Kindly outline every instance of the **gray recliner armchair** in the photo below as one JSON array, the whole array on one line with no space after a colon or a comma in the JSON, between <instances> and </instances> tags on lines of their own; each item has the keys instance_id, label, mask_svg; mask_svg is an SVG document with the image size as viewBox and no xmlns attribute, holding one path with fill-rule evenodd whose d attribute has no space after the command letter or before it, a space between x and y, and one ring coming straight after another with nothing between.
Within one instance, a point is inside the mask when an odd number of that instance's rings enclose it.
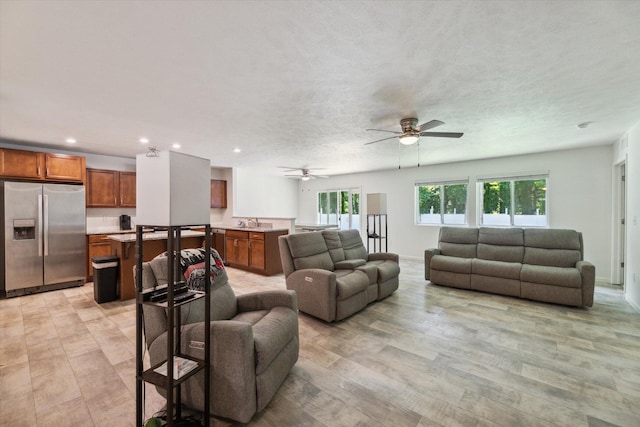
<instances>
[{"instance_id":1,"label":"gray recliner armchair","mask_svg":"<svg viewBox=\"0 0 640 427\"><path fill-rule=\"evenodd\" d=\"M269 403L296 362L299 354L299 343L297 309L297 298L295 292L286 290L259 292L236 296L228 281L226 272L220 260L214 270L215 278L211 284L210 365L210 410L212 415L246 423ZM196 344L204 342L204 299L200 299L182 308L181 353L204 359L204 350ZM144 333L152 367L166 359L167 334L166 329L167 316L163 308L144 305ZM142 283L144 289L167 283L167 256L159 256L149 262L143 262ZM182 386L182 403L187 407L201 411L204 407L204 376L200 374L188 379ZM166 390L157 388L162 395L166 397Z\"/></svg>"}]
</instances>

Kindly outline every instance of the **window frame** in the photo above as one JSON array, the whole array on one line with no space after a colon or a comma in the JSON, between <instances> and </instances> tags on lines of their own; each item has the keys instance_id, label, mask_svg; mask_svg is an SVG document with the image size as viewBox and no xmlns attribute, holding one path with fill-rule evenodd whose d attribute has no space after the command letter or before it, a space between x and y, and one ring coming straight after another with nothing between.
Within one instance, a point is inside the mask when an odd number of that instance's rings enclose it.
<instances>
[{"instance_id":1,"label":"window frame","mask_svg":"<svg viewBox=\"0 0 640 427\"><path fill-rule=\"evenodd\" d=\"M494 175L478 177L476 181L477 189L477 204L478 208L477 213L477 222L479 226L502 227L508 228L512 227L543 228L548 228L550 223L549 204L549 186L550 182L549 171L543 172L535 172L524 174L500 175ZM544 199L545 211L544 215L545 219L545 224L515 224L516 211L515 207L516 203L515 192L515 182L520 181L532 181L545 179L545 195ZM484 224L484 184L488 182L509 182L510 199L509 206L509 224Z\"/></svg>"},{"instance_id":2,"label":"window frame","mask_svg":"<svg viewBox=\"0 0 640 427\"><path fill-rule=\"evenodd\" d=\"M414 221L415 225L424 226L469 226L469 177L463 179L429 180L422 180L414 182L414 201L415 205L414 214ZM445 202L446 186L462 185L466 185L465 200L464 219L462 223L454 222L445 222L446 209L445 208ZM420 203L420 187L424 187L427 186L440 186L440 222L421 222Z\"/></svg>"}]
</instances>

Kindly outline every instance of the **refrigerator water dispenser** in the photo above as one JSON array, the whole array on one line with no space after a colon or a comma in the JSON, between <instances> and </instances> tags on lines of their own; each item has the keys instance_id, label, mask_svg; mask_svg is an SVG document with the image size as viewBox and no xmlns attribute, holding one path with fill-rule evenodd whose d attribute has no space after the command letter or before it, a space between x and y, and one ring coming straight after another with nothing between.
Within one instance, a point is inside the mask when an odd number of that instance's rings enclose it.
<instances>
[{"instance_id":1,"label":"refrigerator water dispenser","mask_svg":"<svg viewBox=\"0 0 640 427\"><path fill-rule=\"evenodd\" d=\"M35 219L13 219L13 232L14 240L35 240L36 236L36 232L35 227L36 223Z\"/></svg>"}]
</instances>

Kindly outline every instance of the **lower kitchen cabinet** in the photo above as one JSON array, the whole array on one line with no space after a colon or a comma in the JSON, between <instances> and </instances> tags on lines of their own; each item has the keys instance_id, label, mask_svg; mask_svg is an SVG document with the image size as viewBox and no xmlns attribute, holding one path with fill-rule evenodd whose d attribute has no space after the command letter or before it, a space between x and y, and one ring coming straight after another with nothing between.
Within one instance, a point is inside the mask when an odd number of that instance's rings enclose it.
<instances>
[{"instance_id":1,"label":"lower kitchen cabinet","mask_svg":"<svg viewBox=\"0 0 640 427\"><path fill-rule=\"evenodd\" d=\"M111 242L107 237L107 235L88 235L87 238L88 245L87 250L88 263L87 276L87 281L93 281L92 257L107 256L112 255Z\"/></svg>"},{"instance_id":2,"label":"lower kitchen cabinet","mask_svg":"<svg viewBox=\"0 0 640 427\"><path fill-rule=\"evenodd\" d=\"M249 241L248 237L249 233L244 231L227 230L226 235L226 259L230 266L234 267L247 268L249 267Z\"/></svg>"},{"instance_id":3,"label":"lower kitchen cabinet","mask_svg":"<svg viewBox=\"0 0 640 427\"><path fill-rule=\"evenodd\" d=\"M267 231L263 232L251 231L226 230L226 260L231 267L238 268L265 275L274 275L282 272L282 268L278 244L278 236L289 233L285 230Z\"/></svg>"}]
</instances>

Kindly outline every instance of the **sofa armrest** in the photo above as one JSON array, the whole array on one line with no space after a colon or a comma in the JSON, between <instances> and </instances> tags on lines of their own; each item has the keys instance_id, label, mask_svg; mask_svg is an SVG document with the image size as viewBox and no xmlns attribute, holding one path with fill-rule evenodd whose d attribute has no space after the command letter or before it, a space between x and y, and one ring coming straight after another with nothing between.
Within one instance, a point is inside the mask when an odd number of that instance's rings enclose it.
<instances>
[{"instance_id":1,"label":"sofa armrest","mask_svg":"<svg viewBox=\"0 0 640 427\"><path fill-rule=\"evenodd\" d=\"M431 260L434 255L438 255L441 253L439 249L434 248L430 248L425 250L424 255L425 280L430 280L430 266Z\"/></svg>"},{"instance_id":2,"label":"sofa armrest","mask_svg":"<svg viewBox=\"0 0 640 427\"><path fill-rule=\"evenodd\" d=\"M585 306L591 307L593 304L595 281L595 267L592 263L585 261L579 261L576 263L576 267L579 271L582 277L582 305Z\"/></svg>"},{"instance_id":3,"label":"sofa armrest","mask_svg":"<svg viewBox=\"0 0 640 427\"><path fill-rule=\"evenodd\" d=\"M238 311L242 312L264 310L268 310L278 306L288 307L297 312L297 299L295 291L289 290L271 290L273 291L256 292L237 296L237 301Z\"/></svg>"},{"instance_id":4,"label":"sofa armrest","mask_svg":"<svg viewBox=\"0 0 640 427\"><path fill-rule=\"evenodd\" d=\"M334 321L336 314L336 299L337 295L336 274L330 271L321 269L302 269L291 273L286 279L286 283L287 289L296 291L299 309L304 312L329 322Z\"/></svg>"},{"instance_id":5,"label":"sofa armrest","mask_svg":"<svg viewBox=\"0 0 640 427\"><path fill-rule=\"evenodd\" d=\"M368 261L380 260L384 261L386 260L393 261L397 263L399 263L399 255L394 253L382 252L378 253L372 253L368 254Z\"/></svg>"},{"instance_id":6,"label":"sofa armrest","mask_svg":"<svg viewBox=\"0 0 640 427\"><path fill-rule=\"evenodd\" d=\"M210 392L211 410L218 416L248 421L255 412L257 407L256 386L256 372L255 346L252 325L248 323L230 320L210 321ZM194 324L184 325L182 333L182 352L193 357L204 358L204 321ZM190 392L183 391L183 398L193 399L192 403L197 407L202 407L202 400L204 385L204 375L196 375L187 381L193 388L193 382L199 383L195 391L192 387ZM166 358L166 346L163 354Z\"/></svg>"}]
</instances>

